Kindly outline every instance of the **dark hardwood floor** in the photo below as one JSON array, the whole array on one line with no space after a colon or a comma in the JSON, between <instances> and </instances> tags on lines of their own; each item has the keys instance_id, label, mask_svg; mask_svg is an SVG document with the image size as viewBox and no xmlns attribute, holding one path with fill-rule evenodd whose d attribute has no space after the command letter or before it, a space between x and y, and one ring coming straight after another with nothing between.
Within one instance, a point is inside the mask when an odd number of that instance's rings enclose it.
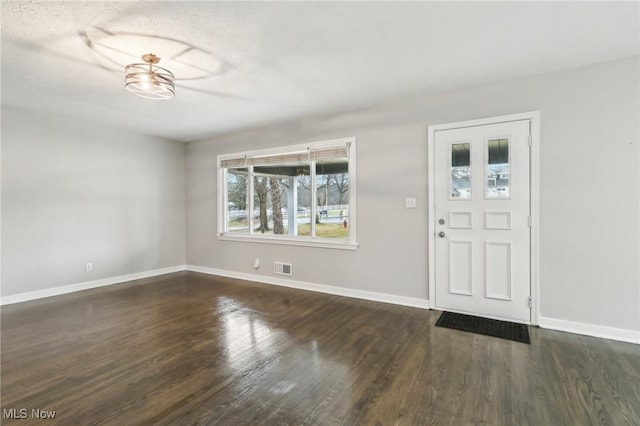
<instances>
[{"instance_id":1,"label":"dark hardwood floor","mask_svg":"<svg viewBox=\"0 0 640 426\"><path fill-rule=\"evenodd\" d=\"M640 346L535 328L531 329L531 345L435 327L439 312L338 297L186 272L149 279L1 308L1 386L2 424L134 425L139 424L299 425L308 424L387 425L640 425ZM55 419L45 420L34 418L35 410L55 411Z\"/></svg>"}]
</instances>

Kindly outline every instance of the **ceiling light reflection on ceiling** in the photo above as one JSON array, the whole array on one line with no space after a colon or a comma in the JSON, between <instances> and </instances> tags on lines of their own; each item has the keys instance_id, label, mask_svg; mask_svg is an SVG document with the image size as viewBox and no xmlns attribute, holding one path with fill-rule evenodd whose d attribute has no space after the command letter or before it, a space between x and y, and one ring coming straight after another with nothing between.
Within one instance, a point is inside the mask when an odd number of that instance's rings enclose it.
<instances>
[{"instance_id":1,"label":"ceiling light reflection on ceiling","mask_svg":"<svg viewBox=\"0 0 640 426\"><path fill-rule=\"evenodd\" d=\"M174 75L171 71L156 65L161 60L155 54L144 54L141 59L146 63L136 63L125 66L125 88L136 95L147 99L160 100L171 99L175 94Z\"/></svg>"}]
</instances>

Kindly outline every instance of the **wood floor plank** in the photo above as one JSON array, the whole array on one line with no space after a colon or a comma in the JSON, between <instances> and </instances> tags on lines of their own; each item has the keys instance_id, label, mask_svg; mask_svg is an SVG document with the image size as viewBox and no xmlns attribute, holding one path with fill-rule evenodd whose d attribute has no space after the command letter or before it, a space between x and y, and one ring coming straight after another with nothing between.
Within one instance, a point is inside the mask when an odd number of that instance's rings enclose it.
<instances>
[{"instance_id":1,"label":"wood floor plank","mask_svg":"<svg viewBox=\"0 0 640 426\"><path fill-rule=\"evenodd\" d=\"M181 272L109 287L1 307L1 390L2 424L180 425L185 424L230 425L550 425L640 425L640 346L533 328L529 345L437 327L438 312L338 297L189 272ZM55 419L41 420L31 416L33 410L55 410ZM21 413L27 409L27 419L11 419Z\"/></svg>"}]
</instances>

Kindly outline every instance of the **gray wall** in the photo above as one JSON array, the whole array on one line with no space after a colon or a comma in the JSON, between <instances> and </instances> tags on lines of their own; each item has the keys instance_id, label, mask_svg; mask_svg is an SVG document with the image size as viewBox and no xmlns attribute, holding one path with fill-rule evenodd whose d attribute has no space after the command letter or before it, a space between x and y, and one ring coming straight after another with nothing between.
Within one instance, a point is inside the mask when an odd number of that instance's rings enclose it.
<instances>
[{"instance_id":1,"label":"gray wall","mask_svg":"<svg viewBox=\"0 0 640 426\"><path fill-rule=\"evenodd\" d=\"M185 264L185 177L184 144L134 134L59 117L34 115L3 107L2 114L2 296L10 295ZM94 272L85 272L85 264L88 260L94 264Z\"/></svg>"},{"instance_id":2,"label":"gray wall","mask_svg":"<svg viewBox=\"0 0 640 426\"><path fill-rule=\"evenodd\" d=\"M427 298L427 125L537 110L541 111L540 285L540 314L544 317L640 331L640 184L639 165L640 93L638 57L572 70L432 96L407 99L379 107L244 132L187 144L187 264L245 273L271 275L271 261L292 261L296 280L416 298ZM355 252L325 249L216 240L216 155L343 136L357 136L357 220L359 249ZM417 197L418 209L404 210L404 197ZM260 257L264 266L256 272L252 266L254 257Z\"/></svg>"},{"instance_id":3,"label":"gray wall","mask_svg":"<svg viewBox=\"0 0 640 426\"><path fill-rule=\"evenodd\" d=\"M541 260L541 315L545 317L640 331L640 154L639 57L594 66L427 97L406 98L387 105L269 127L187 144L181 144L51 116L33 115L2 107L2 296L180 265L186 263L237 272L270 275L272 260L292 261L295 280L423 299L427 298L427 125L536 110L541 111ZM356 135L358 172L358 251L352 251L225 241L216 240L216 154ZM417 197L418 209L404 209L404 197ZM263 266L257 271L252 268L254 257L261 258ZM86 261L94 262L93 273L83 271Z\"/></svg>"}]
</instances>

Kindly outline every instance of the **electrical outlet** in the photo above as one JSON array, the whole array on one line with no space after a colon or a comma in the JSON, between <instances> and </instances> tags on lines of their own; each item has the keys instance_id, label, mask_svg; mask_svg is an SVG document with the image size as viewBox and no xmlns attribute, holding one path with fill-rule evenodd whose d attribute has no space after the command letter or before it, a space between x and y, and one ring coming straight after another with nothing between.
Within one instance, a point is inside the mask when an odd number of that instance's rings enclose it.
<instances>
[{"instance_id":1,"label":"electrical outlet","mask_svg":"<svg viewBox=\"0 0 640 426\"><path fill-rule=\"evenodd\" d=\"M92 272L93 268L93 266L92 262L88 262L85 264L85 268L86 272Z\"/></svg>"}]
</instances>

